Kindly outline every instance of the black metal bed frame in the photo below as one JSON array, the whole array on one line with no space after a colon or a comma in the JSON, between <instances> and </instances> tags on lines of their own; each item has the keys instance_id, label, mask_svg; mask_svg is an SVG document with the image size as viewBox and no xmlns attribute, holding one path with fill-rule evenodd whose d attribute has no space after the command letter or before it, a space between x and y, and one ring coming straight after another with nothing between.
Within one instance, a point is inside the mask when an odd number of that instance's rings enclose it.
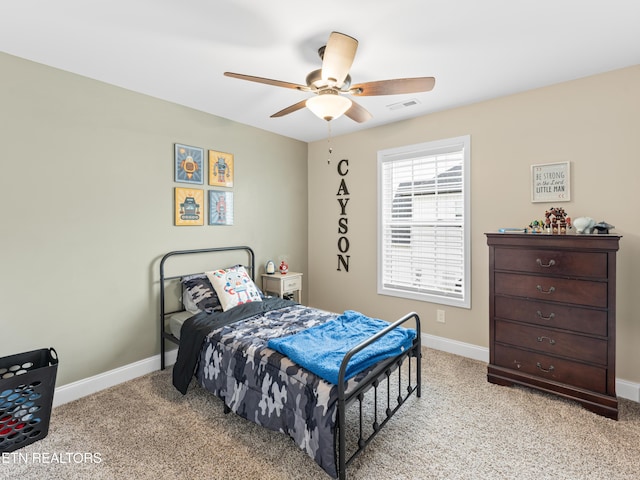
<instances>
[{"instance_id":1,"label":"black metal bed frame","mask_svg":"<svg viewBox=\"0 0 640 480\"><path fill-rule=\"evenodd\" d=\"M346 469L366 447L414 392L417 397L421 397L421 358L420 319L417 313L410 312L373 336L350 350L343 359L339 372L337 408L337 426L334 439L337 456L337 469L340 480L346 479ZM372 369L366 377L351 391L346 392L344 379L348 362L354 355L386 334L411 320L415 323L416 337L410 349L397 356L381 362ZM166 330L165 323L168 316L182 310L167 312L165 295L166 281L180 278L188 274L165 277L165 263L171 256L243 250L248 254L250 275L255 282L255 254L249 246L235 246L173 251L163 256L160 263L160 320L161 370L166 368L165 356L166 352L165 341L170 341L179 345L179 339ZM347 425L346 412L351 406L355 406L359 419L357 439L353 450L348 452L346 435ZM373 392L373 421L365 432L364 423L365 395ZM379 389L386 393L386 408L378 409ZM392 376L397 377L397 398L391 398ZM404 389L403 384L402 368L405 361L408 363ZM225 406L225 413L231 411ZM412 370L412 359L415 365Z\"/></svg>"},{"instance_id":2,"label":"black metal bed frame","mask_svg":"<svg viewBox=\"0 0 640 480\"><path fill-rule=\"evenodd\" d=\"M160 273L160 342L161 370L164 370L166 366L166 361L165 357L166 351L165 339L179 346L179 339L166 330L166 320L168 316L185 310L184 309L167 312L165 295L166 281L178 279L184 276L193 274L195 273L188 273L166 277L165 274L165 264L169 258L174 256L204 253L242 251L246 252L248 256L248 268L251 279L255 282L255 255L253 250L247 246L235 246L231 247L215 247L209 248L174 251L168 253L163 256L161 260L159 269Z\"/></svg>"}]
</instances>

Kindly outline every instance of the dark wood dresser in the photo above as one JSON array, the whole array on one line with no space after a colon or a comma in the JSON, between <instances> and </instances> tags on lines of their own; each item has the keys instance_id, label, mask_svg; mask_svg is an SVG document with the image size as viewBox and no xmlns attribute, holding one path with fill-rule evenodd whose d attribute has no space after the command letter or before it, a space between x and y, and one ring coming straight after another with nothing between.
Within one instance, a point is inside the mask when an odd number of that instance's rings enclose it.
<instances>
[{"instance_id":1,"label":"dark wood dresser","mask_svg":"<svg viewBox=\"0 0 640 480\"><path fill-rule=\"evenodd\" d=\"M490 360L487 377L489 382L504 385L518 384L555 394L577 401L589 410L613 419L618 419L618 402L615 391L616 254L621 236L615 235L567 235L487 233L490 268Z\"/></svg>"}]
</instances>

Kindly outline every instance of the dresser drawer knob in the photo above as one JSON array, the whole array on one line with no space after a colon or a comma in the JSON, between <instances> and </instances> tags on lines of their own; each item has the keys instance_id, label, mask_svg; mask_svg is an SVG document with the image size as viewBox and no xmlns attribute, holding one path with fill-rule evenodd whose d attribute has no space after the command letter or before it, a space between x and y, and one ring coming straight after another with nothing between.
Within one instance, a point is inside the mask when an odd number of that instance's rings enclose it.
<instances>
[{"instance_id":1,"label":"dresser drawer knob","mask_svg":"<svg viewBox=\"0 0 640 480\"><path fill-rule=\"evenodd\" d=\"M550 345L554 345L556 343L554 339L544 336L538 336L537 339L538 342L542 342L546 339L548 340Z\"/></svg>"},{"instance_id":2,"label":"dresser drawer knob","mask_svg":"<svg viewBox=\"0 0 640 480\"><path fill-rule=\"evenodd\" d=\"M554 371L555 369L556 368L552 365L550 365L548 369L544 369L539 361L538 363L537 361L536 365L538 369L546 373L550 373Z\"/></svg>"},{"instance_id":3,"label":"dresser drawer knob","mask_svg":"<svg viewBox=\"0 0 640 480\"><path fill-rule=\"evenodd\" d=\"M543 268L548 268L556 264L555 260L551 259L547 264L543 264L541 259L537 257L536 261L537 265Z\"/></svg>"},{"instance_id":4,"label":"dresser drawer knob","mask_svg":"<svg viewBox=\"0 0 640 480\"><path fill-rule=\"evenodd\" d=\"M542 312L538 310L536 313L539 318L545 320L550 320L554 319L555 315L554 313L550 313L549 316L545 317L542 313Z\"/></svg>"},{"instance_id":5,"label":"dresser drawer knob","mask_svg":"<svg viewBox=\"0 0 640 480\"><path fill-rule=\"evenodd\" d=\"M536 288L540 293L546 294L550 294L554 292L555 291L555 287L550 287L549 290L545 291L544 291L542 286L541 285L537 285Z\"/></svg>"}]
</instances>

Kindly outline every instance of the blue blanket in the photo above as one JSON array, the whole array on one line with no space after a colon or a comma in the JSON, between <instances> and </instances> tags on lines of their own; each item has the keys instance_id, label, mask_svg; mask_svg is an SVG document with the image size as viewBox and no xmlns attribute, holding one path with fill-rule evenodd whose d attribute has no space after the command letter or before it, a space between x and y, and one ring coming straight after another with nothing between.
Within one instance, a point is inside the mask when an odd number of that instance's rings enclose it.
<instances>
[{"instance_id":1,"label":"blue blanket","mask_svg":"<svg viewBox=\"0 0 640 480\"><path fill-rule=\"evenodd\" d=\"M388 326L387 322L367 317L360 313L348 310L335 319L292 335L269 340L268 346L288 357L294 362L333 384L337 384L341 362L348 351ZM345 381L382 360L397 355L410 348L416 335L415 329L398 327L383 336L353 356L347 365Z\"/></svg>"}]
</instances>

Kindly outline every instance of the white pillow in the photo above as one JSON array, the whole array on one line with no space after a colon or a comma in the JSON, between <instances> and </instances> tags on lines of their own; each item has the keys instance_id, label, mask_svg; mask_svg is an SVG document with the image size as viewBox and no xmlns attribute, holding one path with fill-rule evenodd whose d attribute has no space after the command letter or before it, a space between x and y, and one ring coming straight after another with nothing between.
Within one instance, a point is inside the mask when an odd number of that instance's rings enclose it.
<instances>
[{"instance_id":1,"label":"white pillow","mask_svg":"<svg viewBox=\"0 0 640 480\"><path fill-rule=\"evenodd\" d=\"M262 301L260 292L248 274L243 266L237 266L224 269L209 272L205 272L215 290L223 310L226 311L238 305L251 302L258 302Z\"/></svg>"}]
</instances>

